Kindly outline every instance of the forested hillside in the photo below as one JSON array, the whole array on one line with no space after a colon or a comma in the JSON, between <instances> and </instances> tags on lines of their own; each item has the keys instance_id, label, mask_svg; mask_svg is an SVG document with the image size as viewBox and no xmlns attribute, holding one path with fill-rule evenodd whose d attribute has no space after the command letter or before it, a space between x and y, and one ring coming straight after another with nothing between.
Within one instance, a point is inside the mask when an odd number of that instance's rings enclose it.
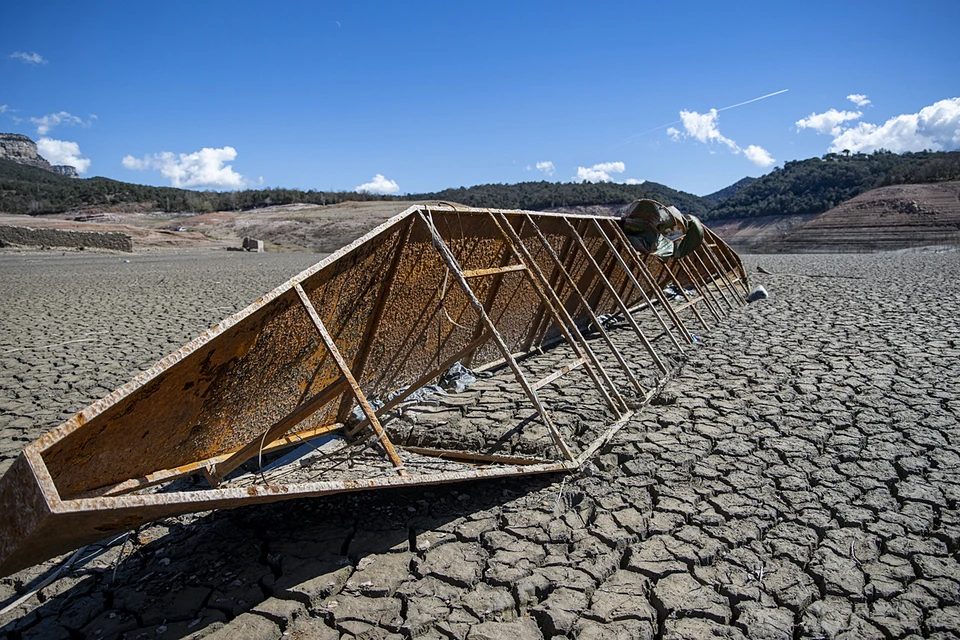
<instances>
[{"instance_id":1,"label":"forested hillside","mask_svg":"<svg viewBox=\"0 0 960 640\"><path fill-rule=\"evenodd\" d=\"M85 179L72 179L35 168L0 159L0 211L21 214L58 213L88 207L122 206L169 212L207 212L221 210L246 210L275 205L305 203L325 205L349 201L390 200L446 200L479 207L538 209L558 207L603 204L626 204L638 198L651 197L677 206L685 212L702 215L708 211L707 203L697 196L677 191L656 183L649 182L639 185L608 183L568 183L528 182L511 185L495 184L445 190L441 192L400 196L385 196L365 193L306 191L279 188L220 192L191 190L131 184L100 177Z\"/></svg>"},{"instance_id":2,"label":"forested hillside","mask_svg":"<svg viewBox=\"0 0 960 640\"><path fill-rule=\"evenodd\" d=\"M351 192L323 192L286 189L266 189L219 192L213 191L200 191L132 184L99 177L84 179L69 178L0 158L0 212L23 214L58 213L88 207L108 208L115 206L137 207L173 213L180 212L195 212L200 213L222 210L242 210L274 205L298 203L332 204L346 201L394 199L390 197Z\"/></svg>"},{"instance_id":3,"label":"forested hillside","mask_svg":"<svg viewBox=\"0 0 960 640\"><path fill-rule=\"evenodd\" d=\"M879 152L869 155L832 155L789 163L758 179L746 178L709 196L700 197L651 182L641 184L526 182L515 184L490 184L403 196L385 196L365 193L306 191L279 188L235 191L199 191L132 184L99 177L87 179L70 178L0 159L0 211L21 214L57 213L90 207L104 209L118 207L169 212L207 212L221 210L240 211L275 205L306 203L323 205L351 201L378 200L443 200L479 207L538 210L593 205L624 205L638 198L653 198L678 207L683 211L709 220L820 213L871 188L893 184L933 182L960 179L960 152L925 152L898 154Z\"/></svg>"},{"instance_id":4,"label":"forested hillside","mask_svg":"<svg viewBox=\"0 0 960 640\"><path fill-rule=\"evenodd\" d=\"M707 213L710 203L695 195L675 190L657 183L647 182L637 185L606 182L596 183L557 183L542 181L513 184L488 184L466 188L448 189L438 192L411 195L405 198L412 200L437 200L458 202L469 206L482 207L537 210L590 205L614 205L627 204L639 198L652 198L678 207L685 213L701 216Z\"/></svg>"},{"instance_id":5,"label":"forested hillside","mask_svg":"<svg viewBox=\"0 0 960 640\"><path fill-rule=\"evenodd\" d=\"M780 216L821 213L870 189L895 184L935 182L960 179L960 152L924 152L897 154L881 151L870 155L862 154L849 155L828 154L824 157L786 163L715 206L706 217L710 220L750 218L760 216Z\"/></svg>"}]
</instances>

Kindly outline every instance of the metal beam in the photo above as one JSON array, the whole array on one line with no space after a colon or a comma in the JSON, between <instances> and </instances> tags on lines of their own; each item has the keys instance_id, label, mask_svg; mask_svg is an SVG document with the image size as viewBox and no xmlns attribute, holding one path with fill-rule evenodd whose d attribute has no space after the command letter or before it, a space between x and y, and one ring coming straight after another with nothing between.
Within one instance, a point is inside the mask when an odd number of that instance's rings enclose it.
<instances>
[{"instance_id":1,"label":"metal beam","mask_svg":"<svg viewBox=\"0 0 960 640\"><path fill-rule=\"evenodd\" d=\"M491 319L463 276L461 269L449 248L440 236L434 225L423 212L419 211L420 220L424 224L431 236L434 246L477 313L504 357L527 396L546 425L556 446L566 460L572 461L574 456L547 412L536 392L529 383Z\"/></svg>"},{"instance_id":2,"label":"metal beam","mask_svg":"<svg viewBox=\"0 0 960 640\"><path fill-rule=\"evenodd\" d=\"M375 413L338 349L305 292L298 282L294 287L303 305L314 324L324 344L336 363L361 408L374 430L389 459L400 476L406 475L403 465L387 435L377 418Z\"/></svg>"}]
</instances>

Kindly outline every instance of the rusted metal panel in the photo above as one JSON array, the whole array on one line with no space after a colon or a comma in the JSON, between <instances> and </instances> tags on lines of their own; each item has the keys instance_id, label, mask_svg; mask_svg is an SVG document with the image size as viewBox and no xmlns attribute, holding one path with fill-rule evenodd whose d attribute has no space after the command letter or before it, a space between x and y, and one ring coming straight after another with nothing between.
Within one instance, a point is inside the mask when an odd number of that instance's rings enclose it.
<instances>
[{"instance_id":1,"label":"rusted metal panel","mask_svg":"<svg viewBox=\"0 0 960 640\"><path fill-rule=\"evenodd\" d=\"M643 405L666 380L667 367L639 324L656 320L679 349L670 327L686 335L680 313L700 303L717 318L742 300L747 278L738 255L712 234L694 255L678 260L640 254L630 248L613 220L576 215L415 206L258 299L28 446L0 481L0 575L154 519L195 511L352 491L576 469L633 415L623 398L629 387L634 407ZM467 356L479 368L506 362L538 415L544 438L557 444L552 460L540 461L522 451L475 450L462 442L443 442L441 446L391 446L390 424L402 402ZM385 459L364 476L333 473L334 466L277 485L255 476L241 487L236 472L215 488L182 491L171 485L158 493L155 487L187 474L204 473L216 482L249 460L324 433L344 438L351 455L362 447L384 447ZM589 375L610 423L594 439L571 441L552 420L542 394L569 377ZM598 318L605 314L621 314L642 341L650 361L629 362ZM527 377L519 356L566 339L575 363ZM615 360L593 350L583 335L592 325ZM673 306L661 290L669 284L681 289L687 304ZM350 422L347 418L358 402L364 415ZM603 367L623 370L618 383ZM640 371L655 381L640 385Z\"/></svg>"}]
</instances>

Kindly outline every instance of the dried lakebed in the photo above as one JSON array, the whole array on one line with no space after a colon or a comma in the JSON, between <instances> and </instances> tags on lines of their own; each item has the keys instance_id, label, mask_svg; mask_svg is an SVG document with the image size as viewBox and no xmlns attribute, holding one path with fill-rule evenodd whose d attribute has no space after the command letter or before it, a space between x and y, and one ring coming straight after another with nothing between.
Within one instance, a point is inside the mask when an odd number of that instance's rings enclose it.
<instances>
[{"instance_id":1,"label":"dried lakebed","mask_svg":"<svg viewBox=\"0 0 960 640\"><path fill-rule=\"evenodd\" d=\"M657 401L625 427L584 476L549 476L309 500L166 520L88 552L70 571L0 620L0 638L330 637L525 638L953 637L960 626L960 427L960 253L746 257L749 271L774 297L735 312L703 339ZM0 254L0 291L5 301L0 337L0 468L5 468L23 445L223 317L316 260L313 255L193 253L179 255L109 256ZM55 561L0 581L0 602L10 602ZM758 275L757 264L778 275Z\"/></svg>"}]
</instances>

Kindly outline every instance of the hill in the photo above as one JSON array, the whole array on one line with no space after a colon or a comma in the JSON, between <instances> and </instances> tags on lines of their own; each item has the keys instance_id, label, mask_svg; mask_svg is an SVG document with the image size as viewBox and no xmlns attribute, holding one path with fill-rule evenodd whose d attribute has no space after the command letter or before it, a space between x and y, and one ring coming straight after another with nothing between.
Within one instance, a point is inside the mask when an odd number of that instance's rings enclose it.
<instances>
[{"instance_id":1,"label":"hill","mask_svg":"<svg viewBox=\"0 0 960 640\"><path fill-rule=\"evenodd\" d=\"M594 183L557 183L541 181L512 184L488 184L465 188L448 189L438 192L417 194L404 197L410 200L434 200L458 202L468 206L513 209L544 210L568 210L575 207L602 205L625 205L639 198L652 198L679 208L685 213L702 216L710 210L710 203L696 195L676 190L654 182L646 182L636 185L606 182Z\"/></svg>"},{"instance_id":2,"label":"hill","mask_svg":"<svg viewBox=\"0 0 960 640\"><path fill-rule=\"evenodd\" d=\"M708 195L701 197L706 200L713 206L730 198L752 184L757 181L757 178L749 177L745 177L735 183Z\"/></svg>"},{"instance_id":3,"label":"hill","mask_svg":"<svg viewBox=\"0 0 960 640\"><path fill-rule=\"evenodd\" d=\"M960 152L924 152L895 154L884 150L870 155L858 154L847 156L829 153L823 157L785 163L783 169L777 168L713 207L706 216L707 220L748 219L763 216L783 217L816 215L824 212L847 200L876 187L896 184L937 182L960 179Z\"/></svg>"},{"instance_id":4,"label":"hill","mask_svg":"<svg viewBox=\"0 0 960 640\"><path fill-rule=\"evenodd\" d=\"M162 211L168 213L204 213L216 211L239 211L290 204L330 205L351 201L409 201L438 200L458 202L469 206L537 210L588 205L624 205L638 198L649 197L677 206L686 212L702 216L709 210L709 203L697 196L651 182L635 185L612 183L573 183L527 182L510 185L492 184L402 196L389 196L352 192L303 191L292 189L265 189L224 192L200 191L132 184L104 178L73 179L0 158L0 211L18 214L51 214L93 208L110 211Z\"/></svg>"}]
</instances>

